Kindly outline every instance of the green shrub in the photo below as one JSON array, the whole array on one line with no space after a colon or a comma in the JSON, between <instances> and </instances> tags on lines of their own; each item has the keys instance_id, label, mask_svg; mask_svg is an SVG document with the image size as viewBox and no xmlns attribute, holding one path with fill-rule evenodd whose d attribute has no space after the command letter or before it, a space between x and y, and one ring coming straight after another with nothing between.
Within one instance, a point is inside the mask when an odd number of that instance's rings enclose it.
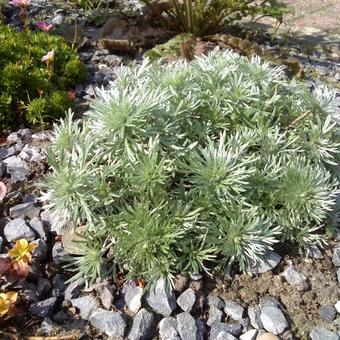
<instances>
[{"instance_id":1,"label":"green shrub","mask_svg":"<svg viewBox=\"0 0 340 340\"><path fill-rule=\"evenodd\" d=\"M58 36L48 35L42 32L38 33L30 32L17 32L10 28L4 26L0 26L0 121L0 128L13 127L18 124L16 113L18 108L26 108L25 118L28 123L36 123L43 124L46 118L60 118L71 105L67 92L71 87L85 79L85 69L77 57L76 51L72 50L62 38ZM51 78L45 62L40 60L50 49L55 51L54 69Z\"/></svg>"},{"instance_id":2,"label":"green shrub","mask_svg":"<svg viewBox=\"0 0 340 340\"><path fill-rule=\"evenodd\" d=\"M46 178L46 189L42 199L49 201L49 207L58 217L58 223L70 222L75 226L86 223L88 229L83 238L99 238L96 242L82 242L84 253L95 252L93 247L106 258L109 244L112 267L128 268L130 276L142 276L151 281L162 276L170 278L177 272L184 271L195 273L216 267L228 272L232 263L237 263L240 269L246 271L263 258L276 242L291 242L303 249L312 244L323 245L322 236L316 232L323 228L328 212L332 209L338 185L335 172L339 149L338 117L334 113L335 93L322 86L312 93L301 83L286 79L281 67L272 68L257 57L247 59L231 52L214 51L206 57L200 57L190 64L182 61L166 65L151 65L147 60L140 66L120 69L114 86L108 90L102 90L94 101L82 127L72 120L71 114L55 128L55 137L47 155L52 171ZM82 257L76 259L75 266L89 278L96 279L98 269L89 272L88 257L81 261Z\"/></svg>"},{"instance_id":3,"label":"green shrub","mask_svg":"<svg viewBox=\"0 0 340 340\"><path fill-rule=\"evenodd\" d=\"M292 12L292 8L277 0L266 0L259 2L255 0L194 0L171 0L167 2L161 2L157 0L142 0L152 11L155 18L170 29L175 31L189 33L199 36L216 33L220 31L228 25L233 25L245 17L249 17L254 21L260 17L269 16L275 18L279 23L283 23L283 15Z\"/></svg>"}]
</instances>

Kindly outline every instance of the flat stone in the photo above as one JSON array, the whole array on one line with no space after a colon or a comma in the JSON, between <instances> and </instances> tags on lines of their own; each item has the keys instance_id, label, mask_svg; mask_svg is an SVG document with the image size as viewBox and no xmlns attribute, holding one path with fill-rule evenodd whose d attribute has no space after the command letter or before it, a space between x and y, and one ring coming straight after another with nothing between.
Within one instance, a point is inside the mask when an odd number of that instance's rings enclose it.
<instances>
[{"instance_id":1,"label":"flat stone","mask_svg":"<svg viewBox=\"0 0 340 340\"><path fill-rule=\"evenodd\" d=\"M136 286L138 287L132 287L126 291L125 297L126 305L128 306L129 310L133 312L133 313L137 313L138 311L141 307L141 300L143 292L143 291L142 287Z\"/></svg>"},{"instance_id":2,"label":"flat stone","mask_svg":"<svg viewBox=\"0 0 340 340\"><path fill-rule=\"evenodd\" d=\"M308 285L306 281L306 277L298 271L298 269L294 266L288 266L283 273L283 275L289 284L295 287L299 290L304 290L308 288Z\"/></svg>"},{"instance_id":3,"label":"flat stone","mask_svg":"<svg viewBox=\"0 0 340 340\"><path fill-rule=\"evenodd\" d=\"M19 204L14 206L9 209L10 217L13 218L17 218L22 217L22 218L26 217L30 219L34 218L32 217L37 217L39 216L40 208L35 206L33 203L22 203L24 204Z\"/></svg>"},{"instance_id":4,"label":"flat stone","mask_svg":"<svg viewBox=\"0 0 340 340\"><path fill-rule=\"evenodd\" d=\"M271 270L277 266L280 262L281 260L281 256L280 256L276 253L272 251L267 251L262 261L261 261L251 268L251 273L256 274L261 274Z\"/></svg>"},{"instance_id":5,"label":"flat stone","mask_svg":"<svg viewBox=\"0 0 340 340\"><path fill-rule=\"evenodd\" d=\"M154 333L155 328L154 326L154 322L155 322L153 313L150 312L143 308L136 315L133 320L133 324L129 334L128 337L129 340L146 340L151 339Z\"/></svg>"},{"instance_id":6,"label":"flat stone","mask_svg":"<svg viewBox=\"0 0 340 340\"><path fill-rule=\"evenodd\" d=\"M338 268L337 273L336 272L338 282L340 283L340 268Z\"/></svg>"},{"instance_id":7,"label":"flat stone","mask_svg":"<svg viewBox=\"0 0 340 340\"><path fill-rule=\"evenodd\" d=\"M235 302L230 300L226 300L225 303L224 308L224 312L234 320L237 321L241 319L242 319L244 312L244 308L239 304Z\"/></svg>"},{"instance_id":8,"label":"flat stone","mask_svg":"<svg viewBox=\"0 0 340 340\"><path fill-rule=\"evenodd\" d=\"M33 230L27 225L24 219L20 218L17 218L12 220L7 223L4 229L4 234L8 242L12 242L23 238L29 241L31 241L35 238L35 234Z\"/></svg>"},{"instance_id":9,"label":"flat stone","mask_svg":"<svg viewBox=\"0 0 340 340\"><path fill-rule=\"evenodd\" d=\"M320 327L316 327L311 331L310 336L311 340L339 340L340 338L337 334L324 328Z\"/></svg>"},{"instance_id":10,"label":"flat stone","mask_svg":"<svg viewBox=\"0 0 340 340\"><path fill-rule=\"evenodd\" d=\"M10 174L12 179L14 183L22 181L26 181L30 176L31 175L27 164L20 157L16 156L12 156L8 158L6 158L3 162L6 167L7 173Z\"/></svg>"},{"instance_id":11,"label":"flat stone","mask_svg":"<svg viewBox=\"0 0 340 340\"><path fill-rule=\"evenodd\" d=\"M3 241L3 237L0 236L0 254L2 250Z\"/></svg>"},{"instance_id":12,"label":"flat stone","mask_svg":"<svg viewBox=\"0 0 340 340\"><path fill-rule=\"evenodd\" d=\"M45 229L42 222L41 221L38 217L33 217L29 222L30 227L36 232L39 237L45 241L47 240L47 237Z\"/></svg>"},{"instance_id":13,"label":"flat stone","mask_svg":"<svg viewBox=\"0 0 340 340\"><path fill-rule=\"evenodd\" d=\"M336 315L336 310L334 306L330 304L329 304L321 307L318 312L320 316L325 322L330 323L335 319Z\"/></svg>"},{"instance_id":14,"label":"flat stone","mask_svg":"<svg viewBox=\"0 0 340 340\"><path fill-rule=\"evenodd\" d=\"M241 340L255 340L257 336L258 332L259 331L255 329L251 329L253 330L250 330L243 334L238 338Z\"/></svg>"},{"instance_id":15,"label":"flat stone","mask_svg":"<svg viewBox=\"0 0 340 340\"><path fill-rule=\"evenodd\" d=\"M196 300L196 296L194 290L190 288L189 288L183 292L179 297L177 300L177 303L181 308L184 312L186 312L190 313L191 310L194 305Z\"/></svg>"},{"instance_id":16,"label":"flat stone","mask_svg":"<svg viewBox=\"0 0 340 340\"><path fill-rule=\"evenodd\" d=\"M159 328L159 335L161 340L166 340L170 338L173 338L178 336L177 326L177 322L176 318L172 317L167 317L165 318L164 318L160 321L158 326Z\"/></svg>"},{"instance_id":17,"label":"flat stone","mask_svg":"<svg viewBox=\"0 0 340 340\"><path fill-rule=\"evenodd\" d=\"M176 318L177 320L178 328L178 332L182 340L203 340L200 335L198 331L198 328L195 320L189 313L185 312L178 314Z\"/></svg>"},{"instance_id":18,"label":"flat stone","mask_svg":"<svg viewBox=\"0 0 340 340\"><path fill-rule=\"evenodd\" d=\"M30 308L30 312L34 315L40 317L46 317L51 315L52 314L56 304L57 300L57 298L55 297L51 297L51 298L35 303L31 304Z\"/></svg>"},{"instance_id":19,"label":"flat stone","mask_svg":"<svg viewBox=\"0 0 340 340\"><path fill-rule=\"evenodd\" d=\"M146 299L149 305L157 314L161 314L165 317L170 316L172 312L176 307L176 301L175 296L170 286L167 286L165 280L162 278L157 280L157 282L153 285L151 287L146 297Z\"/></svg>"},{"instance_id":20,"label":"flat stone","mask_svg":"<svg viewBox=\"0 0 340 340\"><path fill-rule=\"evenodd\" d=\"M89 320L93 326L99 329L104 332L107 336L124 338L125 331L126 327L126 323L123 317L121 312L115 312L107 311L101 308L96 309L91 315L90 320Z\"/></svg>"},{"instance_id":21,"label":"flat stone","mask_svg":"<svg viewBox=\"0 0 340 340\"><path fill-rule=\"evenodd\" d=\"M222 340L233 340L238 339L234 336L238 336L241 332L241 328L242 328L239 324L239 330L237 335L234 334L236 334L235 330L237 329L233 329L226 323L215 323L211 326L209 339L212 340L217 340L215 339ZM230 331L231 329L234 333L233 335Z\"/></svg>"},{"instance_id":22,"label":"flat stone","mask_svg":"<svg viewBox=\"0 0 340 340\"><path fill-rule=\"evenodd\" d=\"M289 326L287 321L281 310L277 307L273 306L263 306L265 307L261 307L261 316L260 316L264 329L276 335L282 334L287 327Z\"/></svg>"},{"instance_id":23,"label":"flat stone","mask_svg":"<svg viewBox=\"0 0 340 340\"><path fill-rule=\"evenodd\" d=\"M333 261L334 266L339 267L340 267L340 247L338 247L334 249L332 259L332 263Z\"/></svg>"},{"instance_id":24,"label":"flat stone","mask_svg":"<svg viewBox=\"0 0 340 340\"><path fill-rule=\"evenodd\" d=\"M209 309L209 316L207 321L207 325L210 326L215 323L218 323L222 321L223 313L219 308L214 305L211 305Z\"/></svg>"},{"instance_id":25,"label":"flat stone","mask_svg":"<svg viewBox=\"0 0 340 340\"><path fill-rule=\"evenodd\" d=\"M71 299L71 302L74 307L78 308L80 312L80 316L85 320L89 320L92 314L95 310L98 310L98 304L95 298L89 295L85 296L74 299ZM93 322L90 319L91 323Z\"/></svg>"}]
</instances>

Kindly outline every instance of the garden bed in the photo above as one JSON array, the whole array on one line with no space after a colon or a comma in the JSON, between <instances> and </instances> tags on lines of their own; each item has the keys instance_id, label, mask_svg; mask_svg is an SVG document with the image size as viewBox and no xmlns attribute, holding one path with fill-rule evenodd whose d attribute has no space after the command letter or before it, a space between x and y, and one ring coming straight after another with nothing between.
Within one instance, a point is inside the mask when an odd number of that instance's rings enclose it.
<instances>
[{"instance_id":1,"label":"garden bed","mask_svg":"<svg viewBox=\"0 0 340 340\"><path fill-rule=\"evenodd\" d=\"M158 281L158 289L154 295L147 293L141 297L142 288L147 284L143 279L127 280L121 271L114 279L111 275L103 282L86 287L79 280L74 284L66 283L71 276L62 266L62 257L67 254L62 243L69 247L75 247L60 236L61 228L43 208L43 203L37 200L41 192L40 184L49 170L43 151L50 143L52 132L33 128L4 134L0 149L0 172L8 193L0 205L0 249L3 258L11 246L10 241L22 237L38 241L38 247L33 256L28 276L18 281L0 278L1 291L13 290L19 292L16 316L1 321L1 337L5 339L19 339L35 335L44 336L55 336L60 339L106 339L110 336L114 338L144 339L166 339L235 339L276 339L273 334L283 339L338 339L340 326L339 315L340 248L336 237L325 237L327 244L324 249L310 248L309 256L302 255L292 246L274 246L274 252L266 254L266 261L250 274L243 274L233 265L229 280L216 272L212 277L205 274L196 277L185 274L177 275L174 280L174 291L170 294L163 286L162 281ZM130 64L134 60L141 62L141 53L111 52L92 38L98 27L90 26L83 30L82 34L89 39L80 42L78 54L88 72L88 80L74 87L77 118L87 111L92 100L96 96L97 86L108 86L110 81L116 80L117 66ZM326 81L331 87L338 87L339 69L334 53L306 55L298 44L289 49L290 57L294 57L305 70L308 86L312 89ZM52 22L66 22L72 13L49 5L45 9L38 4L31 7L31 12L40 14L46 10L53 15ZM282 39L272 41L263 36L255 39L257 45L277 56L284 43ZM12 23L18 18L16 12L5 12L8 21ZM10 220L14 221L11 233L18 232L13 236L6 233L5 228ZM220 44L215 40L208 43L208 49L212 49ZM85 16L79 15L79 23L85 22ZM272 333L267 338L262 333ZM27 230L23 233L25 221Z\"/></svg>"}]
</instances>

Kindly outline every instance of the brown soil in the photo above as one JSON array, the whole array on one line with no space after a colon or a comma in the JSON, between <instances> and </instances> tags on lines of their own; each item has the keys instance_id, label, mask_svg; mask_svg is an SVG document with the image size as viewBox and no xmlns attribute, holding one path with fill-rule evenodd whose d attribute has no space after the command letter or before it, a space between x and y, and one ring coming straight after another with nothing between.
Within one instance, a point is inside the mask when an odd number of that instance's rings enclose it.
<instances>
[{"instance_id":1,"label":"brown soil","mask_svg":"<svg viewBox=\"0 0 340 340\"><path fill-rule=\"evenodd\" d=\"M334 304L340 299L340 291L336 276L336 272L332 264L330 250L326 250L324 259L318 260L296 256L286 255L278 267L274 269L274 272L268 272L256 277L247 274L237 275L228 281L220 281L216 283L215 291L221 298L234 300L246 307L258 304L262 296L269 295L274 297L282 303L284 312L291 326L291 332L287 332L283 337L285 339L306 339L312 328L318 326L323 326L328 329L336 331L335 326L322 321L317 312L321 306L328 304ZM308 288L304 291L300 291L295 287L289 285L281 274L288 264L292 264L298 268L299 272L306 276L308 281Z\"/></svg>"}]
</instances>

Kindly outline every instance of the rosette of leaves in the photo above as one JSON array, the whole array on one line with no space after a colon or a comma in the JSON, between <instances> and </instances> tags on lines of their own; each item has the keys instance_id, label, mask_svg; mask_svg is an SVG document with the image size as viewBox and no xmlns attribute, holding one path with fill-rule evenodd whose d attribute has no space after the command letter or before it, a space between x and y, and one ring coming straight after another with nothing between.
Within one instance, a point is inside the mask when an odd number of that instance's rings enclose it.
<instances>
[{"instance_id":1,"label":"rosette of leaves","mask_svg":"<svg viewBox=\"0 0 340 340\"><path fill-rule=\"evenodd\" d=\"M130 276L141 276L151 281L159 277L171 279L174 274L183 271L194 273L201 271L208 273L215 269L228 272L234 263L245 272L262 259L277 242L290 242L303 249L312 244L322 245L326 219L333 207L338 185L336 164L339 158L339 117L335 109L335 93L325 87L317 88L312 94L303 83L286 79L282 67L273 67L256 57L247 59L229 51L213 51L207 56L197 58L192 62L179 61L165 65L151 64L147 59L141 65L121 68L113 86L106 90L99 90L98 97L94 100L83 124L72 120L72 113L55 128L55 135L47 155L52 171L47 177L43 199L49 201L49 208L59 215L58 222L87 225L83 240L94 234L101 239L92 253L101 254L106 263L110 259L112 267L129 271ZM89 268L96 267L88 263L89 256L84 255L84 260L77 259L78 272L91 276ZM83 249L93 249L93 243L82 242ZM96 268L91 275L96 277L100 271Z\"/></svg>"},{"instance_id":2,"label":"rosette of leaves","mask_svg":"<svg viewBox=\"0 0 340 340\"><path fill-rule=\"evenodd\" d=\"M62 117L67 109L72 106L72 101L69 97L68 91L85 78L85 68L78 59L77 54L60 36L52 35L41 32L18 32L6 26L0 26L0 100L0 128L14 127L21 123L43 124L49 120ZM50 75L45 63L41 59L50 50L55 50L55 57L53 65L53 73Z\"/></svg>"}]
</instances>

